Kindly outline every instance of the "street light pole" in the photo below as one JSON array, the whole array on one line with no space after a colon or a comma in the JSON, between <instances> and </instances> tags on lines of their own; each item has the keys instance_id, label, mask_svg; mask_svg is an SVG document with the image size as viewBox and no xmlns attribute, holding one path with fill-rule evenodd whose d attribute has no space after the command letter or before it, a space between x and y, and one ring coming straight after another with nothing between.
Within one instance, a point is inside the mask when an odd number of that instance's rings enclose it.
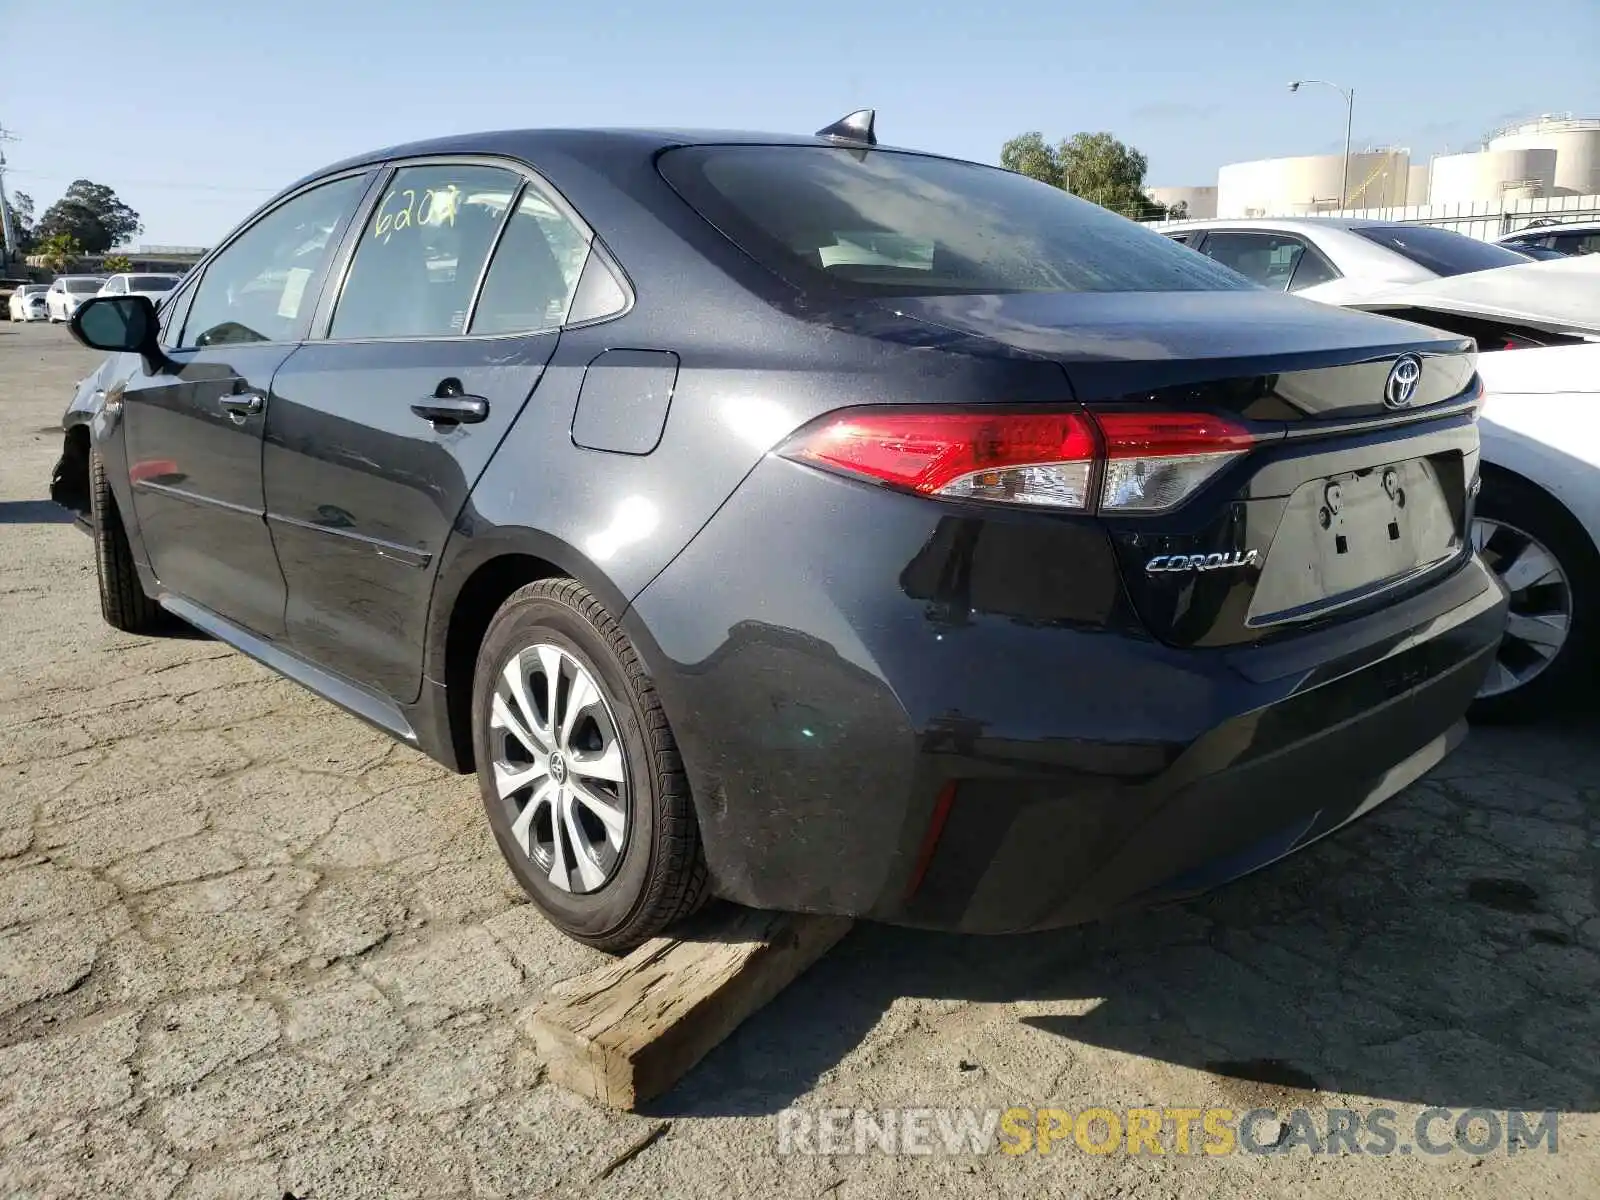
<instances>
[{"instance_id":1,"label":"street light pole","mask_svg":"<svg viewBox=\"0 0 1600 1200\"><path fill-rule=\"evenodd\" d=\"M0 238L3 238L3 247L0 247L0 265L4 265L17 255L17 234L9 200L6 194L4 183L6 164L3 147L0 145ZM16 139L0 126L0 143Z\"/></svg>"},{"instance_id":2,"label":"street light pole","mask_svg":"<svg viewBox=\"0 0 1600 1200\"><path fill-rule=\"evenodd\" d=\"M1308 79L1292 81L1289 85L1290 93L1296 93L1303 84L1313 83L1331 87L1345 100L1347 111L1345 127L1344 152L1340 201L1339 206L1342 211L1349 202L1349 167L1353 113L1354 88L1346 89L1328 81Z\"/></svg>"}]
</instances>

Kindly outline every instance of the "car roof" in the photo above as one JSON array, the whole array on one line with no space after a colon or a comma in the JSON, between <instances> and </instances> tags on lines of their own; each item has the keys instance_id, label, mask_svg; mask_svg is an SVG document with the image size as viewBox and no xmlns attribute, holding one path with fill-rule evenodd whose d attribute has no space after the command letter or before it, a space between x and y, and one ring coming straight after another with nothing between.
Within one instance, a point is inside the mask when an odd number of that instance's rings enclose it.
<instances>
[{"instance_id":1,"label":"car roof","mask_svg":"<svg viewBox=\"0 0 1600 1200\"><path fill-rule=\"evenodd\" d=\"M1547 224L1526 227L1501 236L1497 241L1503 241L1515 238L1567 233L1588 233L1600 231L1600 221L1578 221L1574 222L1554 222Z\"/></svg>"},{"instance_id":2,"label":"car roof","mask_svg":"<svg viewBox=\"0 0 1600 1200\"><path fill-rule=\"evenodd\" d=\"M1245 229L1284 230L1351 229L1396 226L1399 222L1368 218L1322 217L1209 218L1162 224L1159 231L1163 233L1191 229Z\"/></svg>"},{"instance_id":3,"label":"car roof","mask_svg":"<svg viewBox=\"0 0 1600 1200\"><path fill-rule=\"evenodd\" d=\"M459 134L389 146L347 158L305 175L284 191L289 191L327 175L392 159L449 155L482 155L510 157L536 165L542 154L571 154L589 158L650 156L665 149L699 145L775 145L844 148L859 147L863 144L817 136L738 130L615 127L596 128L518 129ZM941 158L951 157L914 149L878 144L873 149Z\"/></svg>"}]
</instances>

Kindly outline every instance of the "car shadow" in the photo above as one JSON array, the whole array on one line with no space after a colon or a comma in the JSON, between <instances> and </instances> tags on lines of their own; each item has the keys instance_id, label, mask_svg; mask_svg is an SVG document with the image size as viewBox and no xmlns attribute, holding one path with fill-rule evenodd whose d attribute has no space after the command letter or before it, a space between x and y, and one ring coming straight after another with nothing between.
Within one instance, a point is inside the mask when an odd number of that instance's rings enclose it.
<instances>
[{"instance_id":1,"label":"car shadow","mask_svg":"<svg viewBox=\"0 0 1600 1200\"><path fill-rule=\"evenodd\" d=\"M1071 930L984 939L860 924L840 945L705 1059L678 1087L647 1108L657 1115L762 1115L791 1105L823 1079L848 1091L860 1063L874 1063L874 1103L926 1104L929 1057L950 1074L1017 1059L1018 1047L1064 1065L1023 1072L1043 1094L1015 1096L1016 1103L1092 1103L1104 1097L1055 1095L1050 1084L1073 1058L1114 1064L1119 1054L1207 1073L1211 1090L1240 1108L1320 1103L1344 1094L1454 1109L1600 1111L1599 1015L1592 1001L1600 964L1594 933L1600 878L1584 822L1600 819L1600 792L1579 782L1600 777L1600 748L1590 746L1591 717L1578 714L1536 729L1480 731L1432 776L1366 819L1284 862L1201 899ZM915 1052L900 1049L909 996L922 1030ZM1541 778L1518 783L1517 762L1545 762ZM906 1061L884 1096L885 1059Z\"/></svg>"},{"instance_id":2,"label":"car shadow","mask_svg":"<svg viewBox=\"0 0 1600 1200\"><path fill-rule=\"evenodd\" d=\"M20 501L0 501L0 525L23 524L72 524L75 519L71 512L50 500L24 500Z\"/></svg>"}]
</instances>

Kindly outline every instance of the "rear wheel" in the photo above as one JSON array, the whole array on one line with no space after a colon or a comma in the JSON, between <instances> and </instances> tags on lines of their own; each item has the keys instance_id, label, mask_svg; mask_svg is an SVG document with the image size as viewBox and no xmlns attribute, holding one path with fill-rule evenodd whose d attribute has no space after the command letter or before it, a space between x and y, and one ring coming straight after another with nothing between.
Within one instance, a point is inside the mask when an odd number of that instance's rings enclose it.
<instances>
[{"instance_id":1,"label":"rear wheel","mask_svg":"<svg viewBox=\"0 0 1600 1200\"><path fill-rule=\"evenodd\" d=\"M611 952L632 948L697 909L707 893L707 875L684 769L659 700L624 632L604 606L575 580L555 579L533 583L514 593L494 616L480 649L475 671L472 723L478 778L491 829L518 882L552 923L574 939Z\"/></svg>"},{"instance_id":2,"label":"rear wheel","mask_svg":"<svg viewBox=\"0 0 1600 1200\"><path fill-rule=\"evenodd\" d=\"M145 593L136 568L128 539L99 452L91 450L89 460L89 486L90 510L99 592L104 619L115 628L132 633L152 633L164 624L164 611Z\"/></svg>"},{"instance_id":3,"label":"rear wheel","mask_svg":"<svg viewBox=\"0 0 1600 1200\"><path fill-rule=\"evenodd\" d=\"M1505 586L1510 598L1508 622L1495 662L1470 712L1474 720L1513 721L1541 716L1572 695L1586 679L1596 651L1600 619L1600 556L1575 519L1545 493L1521 480L1486 476L1473 527L1474 545Z\"/></svg>"}]
</instances>

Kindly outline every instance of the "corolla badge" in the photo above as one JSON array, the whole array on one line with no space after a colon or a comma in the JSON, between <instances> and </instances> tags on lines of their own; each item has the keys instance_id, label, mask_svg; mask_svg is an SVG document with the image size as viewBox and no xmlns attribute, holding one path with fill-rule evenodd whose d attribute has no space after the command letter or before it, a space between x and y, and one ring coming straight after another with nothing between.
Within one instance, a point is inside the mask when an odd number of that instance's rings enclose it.
<instances>
[{"instance_id":1,"label":"corolla badge","mask_svg":"<svg viewBox=\"0 0 1600 1200\"><path fill-rule=\"evenodd\" d=\"M1165 555L1152 558L1146 564L1145 569L1148 574L1223 570L1249 567L1257 564L1259 555L1257 550L1250 550L1189 555Z\"/></svg>"},{"instance_id":2,"label":"corolla badge","mask_svg":"<svg viewBox=\"0 0 1600 1200\"><path fill-rule=\"evenodd\" d=\"M1415 396L1422 372L1422 361L1415 355L1406 354L1398 358L1391 367L1384 387L1383 402L1387 408L1400 409L1410 406Z\"/></svg>"}]
</instances>

